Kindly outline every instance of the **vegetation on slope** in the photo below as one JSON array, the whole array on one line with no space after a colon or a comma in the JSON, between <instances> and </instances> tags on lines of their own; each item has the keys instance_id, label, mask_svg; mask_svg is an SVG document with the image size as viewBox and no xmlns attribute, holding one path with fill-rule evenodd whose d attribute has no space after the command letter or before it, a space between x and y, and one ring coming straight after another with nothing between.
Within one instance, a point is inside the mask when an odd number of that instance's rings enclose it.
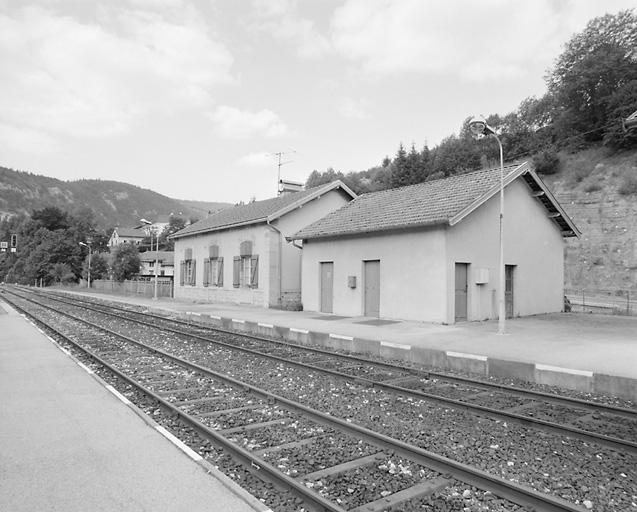
<instances>
[{"instance_id":1,"label":"vegetation on slope","mask_svg":"<svg viewBox=\"0 0 637 512\"><path fill-rule=\"evenodd\" d=\"M28 215L34 210L48 206L60 208L72 215L80 215L87 210L91 210L96 227L103 229L110 230L115 226L131 227L138 223L140 218L154 219L172 214L194 220L205 217L209 211L216 211L229 205L222 203L211 203L184 201L173 199L149 190L125 183L105 180L88 180L66 181L11 169L0 167L0 219L15 215Z\"/></svg>"}]
</instances>

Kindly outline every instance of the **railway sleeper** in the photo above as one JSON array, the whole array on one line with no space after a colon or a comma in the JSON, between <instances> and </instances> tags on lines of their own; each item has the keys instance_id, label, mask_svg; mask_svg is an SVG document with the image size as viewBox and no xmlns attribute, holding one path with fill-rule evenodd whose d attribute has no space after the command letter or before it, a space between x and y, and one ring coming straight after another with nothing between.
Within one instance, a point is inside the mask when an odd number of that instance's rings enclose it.
<instances>
[{"instance_id":1,"label":"railway sleeper","mask_svg":"<svg viewBox=\"0 0 637 512\"><path fill-rule=\"evenodd\" d=\"M361 466L365 466L374 462L383 460L387 458L387 454L383 452L377 452L377 453L349 461L330 467L297 477L300 481L315 481L330 475L335 475L346 472Z\"/></svg>"},{"instance_id":2,"label":"railway sleeper","mask_svg":"<svg viewBox=\"0 0 637 512\"><path fill-rule=\"evenodd\" d=\"M303 439L298 441L294 441L257 450L254 450L253 453L258 456L261 456L265 454L274 453L283 450L293 448L299 448L308 445L312 444L319 439L324 437L329 434L324 434L322 435L316 436Z\"/></svg>"},{"instance_id":3,"label":"railway sleeper","mask_svg":"<svg viewBox=\"0 0 637 512\"><path fill-rule=\"evenodd\" d=\"M205 397L189 400L178 401L172 402L175 406L181 407L190 405L223 400L227 397L219 395L220 396Z\"/></svg>"},{"instance_id":4,"label":"railway sleeper","mask_svg":"<svg viewBox=\"0 0 637 512\"><path fill-rule=\"evenodd\" d=\"M246 431L259 429L275 425L284 425L293 420L290 418L283 418L281 419L273 420L265 422L247 424L238 427L234 427L229 429L218 430L219 433L225 436L225 435L235 433L241 433Z\"/></svg>"},{"instance_id":5,"label":"railway sleeper","mask_svg":"<svg viewBox=\"0 0 637 512\"><path fill-rule=\"evenodd\" d=\"M261 408L264 406L260 404L251 405L235 408L219 410L202 413L198 413L197 416L201 418L217 417L226 414L232 414L243 411L247 410L251 410Z\"/></svg>"},{"instance_id":6,"label":"railway sleeper","mask_svg":"<svg viewBox=\"0 0 637 512\"><path fill-rule=\"evenodd\" d=\"M418 484L390 495L349 510L349 512L379 512L386 509L417 498L428 496L453 484L453 481L442 477L437 477L432 479L427 479Z\"/></svg>"}]
</instances>

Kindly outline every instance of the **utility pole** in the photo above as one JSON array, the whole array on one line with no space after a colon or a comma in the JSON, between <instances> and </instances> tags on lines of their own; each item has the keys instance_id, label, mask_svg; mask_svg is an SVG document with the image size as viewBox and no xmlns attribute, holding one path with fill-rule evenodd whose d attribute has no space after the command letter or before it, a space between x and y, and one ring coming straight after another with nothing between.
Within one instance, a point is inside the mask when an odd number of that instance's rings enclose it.
<instances>
[{"instance_id":1,"label":"utility pole","mask_svg":"<svg viewBox=\"0 0 637 512\"><path fill-rule=\"evenodd\" d=\"M297 152L293 150L288 152L278 152L273 154L278 158L278 162L277 166L278 168L277 183L277 197L281 192L281 166L292 162L292 160L282 161L282 156L288 154L295 153Z\"/></svg>"}]
</instances>

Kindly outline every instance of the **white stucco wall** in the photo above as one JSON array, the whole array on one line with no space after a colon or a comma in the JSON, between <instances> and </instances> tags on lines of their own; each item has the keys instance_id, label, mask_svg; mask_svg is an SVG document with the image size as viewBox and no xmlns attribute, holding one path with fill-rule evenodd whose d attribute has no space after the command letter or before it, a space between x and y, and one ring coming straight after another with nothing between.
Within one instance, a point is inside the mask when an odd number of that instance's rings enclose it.
<instances>
[{"instance_id":1,"label":"white stucco wall","mask_svg":"<svg viewBox=\"0 0 637 512\"><path fill-rule=\"evenodd\" d=\"M549 218L547 210L530 195L530 190L522 179L518 179L505 188L504 227L504 259L506 265L515 265L513 277L514 317L541 313L561 311L563 306L564 261L563 254L564 242L557 224ZM497 317L497 300L499 248L499 195L496 195L455 226L448 228L447 239L448 266L447 274L451 284L447 298L448 312L447 322L454 322L454 262L468 263L468 320L480 320ZM489 283L479 285L474 283L479 268L487 268L489 272Z\"/></svg>"},{"instance_id":2,"label":"white stucco wall","mask_svg":"<svg viewBox=\"0 0 637 512\"><path fill-rule=\"evenodd\" d=\"M271 236L268 230L261 225L246 227L176 239L175 244L174 297L178 298L204 302L232 302L267 306L267 300L269 289L268 273L270 252L269 245ZM240 255L240 243L247 240L252 241L252 255L259 255L259 273L258 288L233 287L233 258ZM209 249L211 245L219 245L219 256L224 258L224 270L223 287L209 286L203 287L203 279L204 259L209 257ZM192 256L196 261L196 286L185 284L180 286L180 262L185 259L185 252L187 248L192 248Z\"/></svg>"},{"instance_id":3,"label":"white stucco wall","mask_svg":"<svg viewBox=\"0 0 637 512\"><path fill-rule=\"evenodd\" d=\"M349 316L361 316L364 312L363 260L380 260L380 317L441 322L445 320L445 303L439 299L445 294L446 282L446 266L444 262L445 232L439 229L389 233L382 235L326 240L311 240L304 243L302 280L303 284L302 299L305 310L320 311L320 284L319 263L329 261L334 261L333 304L333 314ZM348 288L348 276L356 276L357 284L355 289Z\"/></svg>"}]
</instances>

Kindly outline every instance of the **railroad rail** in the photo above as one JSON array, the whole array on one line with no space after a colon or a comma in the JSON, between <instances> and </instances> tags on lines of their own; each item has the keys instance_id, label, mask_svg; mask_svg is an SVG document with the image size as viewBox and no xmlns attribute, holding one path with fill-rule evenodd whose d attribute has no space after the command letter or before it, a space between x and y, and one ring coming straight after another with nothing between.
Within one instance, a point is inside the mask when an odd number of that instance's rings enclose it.
<instances>
[{"instance_id":1,"label":"railroad rail","mask_svg":"<svg viewBox=\"0 0 637 512\"><path fill-rule=\"evenodd\" d=\"M167 319L158 315L150 315L155 320L162 321L164 330L230 349L315 371L327 373L343 379L360 383L416 399L424 399L455 408L519 423L526 426L575 438L637 455L637 411L515 388L511 392L521 400L503 394L507 387L495 385L496 393L482 391L477 385L478 381L464 380L465 385L469 383L474 389L452 387L453 396L444 396L445 391L449 393L448 385L441 378L431 387L431 375L395 365L281 342L261 337L199 326L195 332L175 328L174 324L192 327L192 323ZM55 300L74 306L80 303L83 308L120 318L122 313L136 316L125 319L153 328L159 328L146 319L146 315L129 309L116 307L117 313L101 309L91 302L55 296ZM234 336L234 342L223 341L205 334L212 332ZM599 431L619 433L615 436L604 434ZM319 359L308 357L304 354L316 355ZM434 392L442 386L443 394ZM269 350L263 344L275 347ZM345 361L344 365L333 361Z\"/></svg>"},{"instance_id":2,"label":"railroad rail","mask_svg":"<svg viewBox=\"0 0 637 512\"><path fill-rule=\"evenodd\" d=\"M80 341L75 336L48 325L47 311L56 311L43 304L37 304L38 312L27 312L62 339L80 349L128 384L147 395L212 441L221 445L266 478L300 496L312 509L336 511L351 510L384 510L392 506L400 505L463 482L511 501L503 510L513 509L512 504L546 511L576 511L582 508L561 499L488 473L472 466L460 463L401 440L383 434L345 418L339 418L249 383L192 362L132 338L81 319L71 320L67 314L64 328L77 331L79 321L84 328ZM271 436L257 446L265 445L273 452L294 446L302 446L307 437L289 438L290 428L284 436L281 429L294 424L294 430L315 437L317 432L336 432L375 447L375 451L362 457L293 478L283 472L254 451L241 446L246 438L239 434L258 429ZM368 489L370 482L363 478L358 489L340 489L330 477L355 470L356 475L376 475L379 469L385 478L403 482L399 490L386 494ZM219 427L219 416L239 409L247 411L256 409L263 415L281 409L281 417L235 428ZM259 401L246 409L247 395L258 397ZM5 296L5 300L27 314L14 297L10 300ZM306 421L324 428L301 426ZM348 485L354 486L354 479L346 479ZM347 500L348 495L355 495L357 499ZM363 469L371 466L372 470L365 473Z\"/></svg>"},{"instance_id":3,"label":"railroad rail","mask_svg":"<svg viewBox=\"0 0 637 512\"><path fill-rule=\"evenodd\" d=\"M417 495L423 496L423 493L440 492L445 492L440 490L441 486L447 485L446 489L453 487L452 482L450 485L449 481L453 480L454 481L463 482L471 484L471 480L465 475L458 475L457 471L444 470L433 465L433 463L430 459L427 466L424 459L420 459L416 458L423 455L417 451L423 449L423 446L427 447L427 443L421 442L413 444L415 443L412 441L422 441L423 438L428 441L427 437L430 433L426 432L419 432L418 428L425 430L431 427L431 423L427 423L429 419L427 415L442 414L442 417L438 420L439 422L438 427L433 428L439 428L449 432L449 436L452 441L455 439L455 446L451 446L454 451L458 448L465 450L470 446L463 446L463 442L465 445L470 444L477 447L482 446L485 450L485 456L498 457L498 447L497 443L494 443L489 446L489 442L484 442L485 434L482 434L483 439L481 442L478 435L478 441L474 441L470 440L471 434L464 432L458 433L453 431L454 429L448 427L445 422L452 421L462 421L466 420L467 425L457 426L456 430L459 432L466 428L470 432L472 424L476 422L476 427L484 428L479 425L480 422L470 418L464 418L457 416L454 418L444 417L444 412L448 409L437 408L439 409L430 408L428 409L421 405L419 405L425 401L423 400L414 398L405 398L404 396L395 402L390 404L393 407L384 409L383 410L382 403L380 407L371 403L372 398L379 398L380 393L384 396L380 400L388 400L387 395L390 390L383 389L379 387L380 381L378 382L374 381L370 383L370 381L360 377L360 376L352 378L352 376L348 375L349 380L345 381L345 378L338 375L329 374L329 378L337 378L339 383L340 382L346 381L344 385L331 383L323 387L329 392L332 390L336 390L341 393L335 401L340 401L340 411L338 407L334 406L333 410L327 411L327 415L330 419L339 416L343 417L340 421L344 422L344 426L349 427L358 426L363 429L363 433L357 436L358 439L364 439L365 443L375 447L375 451L368 451L365 455L360 458L360 464L354 461L348 461L342 465L350 467L347 469L343 468L331 470L327 467L324 472L318 471L312 471L306 472L305 476L314 474L313 478L320 478L319 483L329 481L330 476L338 472L353 471L352 467L357 467L356 471L363 471L359 468L369 467L363 464L371 464L372 460L376 461L383 460L384 454L392 454L385 458L385 463L381 464L387 467L386 461L391 459L391 457L399 456L403 458L403 461L410 461L409 464L419 464L420 471L424 471L423 475L428 475L432 478L423 478L424 481L418 484L413 486L415 488L410 491L409 488L401 489L391 493L391 496L380 496L384 499L380 499L377 495L378 502L374 506L367 502L358 504L362 506L364 504L368 507L364 510L381 510L381 508L373 508L383 506L390 507L392 503L398 503L398 501L392 502L391 503L387 501L392 499L397 500L406 499L402 493L404 490L406 495L415 493ZM251 382L259 384L259 386L255 386L255 390L250 390L250 395L255 395L259 393L259 390L271 394L265 401L272 403L267 405L276 405L281 406L281 400L287 400L291 402L289 406L292 409L294 403L303 407L307 407L306 402L309 402L312 397L304 395L293 395L299 398L303 398L303 405L297 400L291 400L289 396L284 396L280 393L273 393L271 389L265 389L262 384L266 383L265 387L272 386L276 391L276 385L271 384L267 379L271 377L276 380L276 374L267 376L261 376L260 372L272 373L273 372L279 371L279 377L282 376L282 380L289 380L292 378L288 377L287 369L282 365L290 366L289 362L269 357L276 365L275 367L270 363L260 363L257 357L263 360L263 354L252 354L242 349L242 353L246 356L243 360L237 359L243 366L255 365L255 370L250 374L248 371L248 381L245 374L241 379L237 378L237 368L232 369L228 372L216 372L224 376L228 373L233 376L229 378L235 378L239 384L234 384L245 391L246 382ZM413 433L403 432L399 429L394 432L391 428L387 428L382 417L385 414L391 414L399 417L403 415L402 408L410 408L415 406L422 407L423 413L425 413L425 417L421 419L414 415L412 423L423 424L421 425L414 425ZM202 368L205 368L209 371L213 371L210 367L210 362L214 359L225 357L230 357L229 354L238 352L236 347L231 347L221 346L217 344L218 348L213 353L211 348L208 361L202 356L196 356L195 360L191 355L192 349L187 347L182 350L179 348L171 348L170 353L173 354L178 353L184 356L192 363L198 358L205 363L198 365ZM634 455L624 453L620 455L607 454L603 451L597 452L597 448L591 447L593 451L593 457L597 457L607 459L611 459L614 457L624 458L626 461L625 466L619 465L619 470L613 469L610 473L620 474L622 478L628 478L627 483L627 489L630 489L630 482L635 481L634 460ZM269 446L259 448L259 445L253 450L250 453L254 454L259 452L263 453L263 457L268 460L273 461L276 453L281 453L289 455L290 460L294 460L298 464L302 457L295 455L294 457L288 454L292 448L285 448L285 447L277 449L277 446L283 446L287 443ZM190 343L193 347L197 344L200 348L196 349L201 352L201 348L210 345L209 340L205 340L199 339L191 333L184 334L183 331L179 331L180 341L173 341L173 347L184 347ZM350 414L347 410L348 405L345 407L349 400L353 403L355 401L360 402L367 401L369 398L370 402L369 409L374 411L374 415L370 415L369 418L361 418L360 413L357 417L354 413ZM231 417L231 413L230 410L235 409L236 414L240 415L248 415L250 410L255 409L250 406L245 409L241 407L231 407L221 408L218 412L225 416ZM314 374L318 373L319 369L315 369L296 365L298 368L307 369L307 371L301 372L301 379L305 379L302 385L310 384L310 380L317 378ZM142 333L150 334L151 330L148 325L141 324L140 328L134 328L132 323L127 320L125 325L125 329L140 334L135 334L135 337L141 336ZM389 380L388 377L396 378L397 374L395 370L385 368L385 375L376 375L385 381ZM572 445L567 441L566 446L562 449L564 457L569 457L568 450L575 450L582 449L582 446L587 446L584 444L578 448ZM505 497L513 502L522 504L522 500L518 497L514 499L507 496L505 491L490 491L497 495ZM272 425L264 427L263 423L269 423L265 422L253 421L254 429L275 428ZM436 457L441 457L445 461L450 459L444 455L449 455L449 450L442 455L434 453L430 450L424 450L427 453L432 454ZM239 435L241 432L252 431L252 426L241 425L242 430L234 432L234 435ZM392 443L395 441L399 444L392 444L388 447L382 444L383 440L386 436ZM538 445L548 442L546 438L542 438L541 434L537 434L538 438L537 441ZM304 440L298 441L290 441L290 444L300 447L304 445ZM537 504L533 505L538 510L553 510L545 507L544 505L535 503ZM158 329L157 325L153 327L153 337L156 338L167 335L160 335L159 331L154 331L154 329ZM493 472L490 467L488 472L483 471L481 472L492 478L500 478L496 476L492 477ZM326 414L325 410L318 409L314 406L309 408L321 414ZM331 487L328 485L321 488L321 489L329 494L329 489L334 490L334 485ZM293 346L292 345L285 350L299 349L300 353L304 347ZM407 374L404 378L413 378L412 369L408 369ZM373 435L381 437L364 437L365 431L370 431ZM400 509L401 510L409 503L413 502L413 497L411 501L401 502ZM313 417L312 421L326 425L325 423L322 423L320 417ZM406 447L414 447L417 449L415 455L414 453L410 453ZM615 510L612 500L609 503L607 510ZM312 484L313 480L311 478L308 480L303 480L306 486ZM547 457L546 453L541 453L538 451L533 450L535 454L542 455L542 458ZM113 332L108 336L122 336L122 332L118 333ZM496 422L491 424L495 426L499 423L501 427L503 422L497 420ZM393 424L390 424L389 427L400 426L400 423L397 422ZM546 489L542 486L537 486L546 492L549 491L548 485ZM91 329L104 329L104 326L95 326ZM474 482L473 486L484 489L486 488L482 485L476 485ZM115 349L113 352L113 357L117 355L119 349ZM308 468L312 465L304 463L300 465ZM237 420L240 423L248 417L246 416ZM191 396L190 399L196 403L198 399ZM458 442L458 435L462 436L462 443ZM504 475L506 480L511 479L511 475ZM122 314L118 314L119 320L123 322ZM516 459L515 464L526 463ZM90 323L85 320L80 320L87 325ZM530 462L538 467L542 464ZM352 491L354 495L358 495L359 491ZM45 300L49 298L47 293L46 296L41 298ZM104 315L104 311L99 311L99 315ZM284 390L284 386L280 386L278 390ZM337 430L337 428L331 425L329 428ZM310 442L315 444L318 442L315 439ZM428 472L432 471L436 472L436 476ZM524 506L530 506L528 502L524 502ZM294 421L292 423L284 422L284 424L293 425ZM560 448L559 448L553 453L558 454ZM358 508L349 506L352 503L348 503L348 508ZM243 337L243 335L237 335L237 333L232 334L236 336ZM287 466L288 462L283 462L282 465ZM555 510L572 510L570 509L562 509L558 508ZM166 340L160 342L162 343L156 342L160 345L163 344ZM375 367L375 372L379 372L378 367ZM365 373L370 373L369 368L367 368ZM527 432L527 437L534 434ZM405 412L404 415L408 415L412 412ZM538 468L535 468L534 471L542 471ZM86 309L84 304L79 307ZM582 464L582 467L590 463L590 461L585 464ZM346 432L341 427L340 432ZM341 498L347 498L348 496L346 493L345 497L341 496ZM351 481L352 488L356 487ZM321 388L319 384L316 384L317 388ZM312 458L319 458L314 454ZM633 499L637 500L637 498L633 494ZM59 312L55 315L60 318ZM281 465L281 460L278 460L279 464L277 465ZM441 480L436 481L436 478L441 478ZM345 388L345 391L341 391L341 388ZM531 452L532 448L526 448ZM457 464L459 461L451 461ZM555 494L555 488L551 491ZM50 307L48 306L42 305L41 307ZM61 312L67 315L71 316L65 312ZM506 423L504 423L504 428L506 429ZM555 499L554 495L549 497ZM404 510L411 510L408 508L404 508ZM307 356L304 354L301 359ZM564 445L564 440L560 442ZM283 459L287 459L289 457L283 457ZM258 461L253 463L258 465ZM509 463L513 466L513 461ZM571 503L570 507L575 507ZM505 506L505 510L510 509ZM168 329L163 328L164 332ZM165 323L168 320L163 319ZM188 354L184 355L186 352L190 352ZM402 443L406 446L403 446L399 443ZM562 483L557 485L561 487ZM600 508L599 510L604 510L604 508ZM506 449L503 445L501 448ZM96 310L100 308L92 308ZM183 323L181 327L185 327ZM347 434L352 436L355 434ZM559 440L556 444L560 444ZM397 464L399 462L394 459ZM464 466L461 462L460 466ZM496 475L499 471L495 471ZM548 473L544 475L548 477ZM512 506L511 502L508 506ZM597 506L594 510L598 510ZM199 328L198 326L192 326L194 327ZM518 434L523 437L523 434ZM381 413L379 415L377 410ZM300 477L300 475L296 475L295 476ZM77 305L73 307L77 308ZM191 340L189 342L185 340ZM201 343L205 341L207 343ZM168 346L167 342L165 346ZM551 479L553 476L551 473ZM527 486L521 486L524 488ZM216 422L214 425L217 426ZM103 330L102 332L107 332ZM321 436L316 437L321 438Z\"/></svg>"}]
</instances>

